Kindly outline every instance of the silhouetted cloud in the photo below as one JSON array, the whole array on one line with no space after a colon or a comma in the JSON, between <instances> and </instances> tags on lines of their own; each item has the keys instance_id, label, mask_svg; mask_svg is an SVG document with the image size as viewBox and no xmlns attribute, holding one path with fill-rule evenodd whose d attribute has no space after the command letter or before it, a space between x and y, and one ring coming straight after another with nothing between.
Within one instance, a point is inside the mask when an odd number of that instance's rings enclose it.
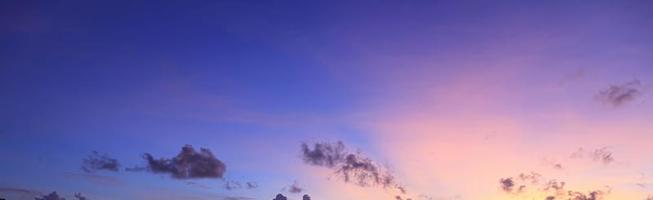
<instances>
[{"instance_id":1,"label":"silhouetted cloud","mask_svg":"<svg viewBox=\"0 0 653 200\"><path fill-rule=\"evenodd\" d=\"M157 173L170 174L172 178L179 179L206 178L223 178L226 168L225 164L221 161L217 159L209 149L203 148L202 147L198 153L191 145L185 145L177 156L169 159L165 158L155 159L148 153L144 154L143 157L148 163L147 167L150 172Z\"/></svg>"},{"instance_id":2,"label":"silhouetted cloud","mask_svg":"<svg viewBox=\"0 0 653 200\"><path fill-rule=\"evenodd\" d=\"M41 197L36 197L35 200L64 200L66 199L62 197L58 197L60 196L55 192L53 192L47 195L45 195Z\"/></svg>"},{"instance_id":3,"label":"silhouetted cloud","mask_svg":"<svg viewBox=\"0 0 653 200\"><path fill-rule=\"evenodd\" d=\"M641 82L638 80L635 80L618 85L611 85L610 87L600 91L599 92L596 97L599 100L607 104L617 107L634 100L641 95L640 86L641 88Z\"/></svg>"},{"instance_id":4,"label":"silhouetted cloud","mask_svg":"<svg viewBox=\"0 0 653 200\"><path fill-rule=\"evenodd\" d=\"M291 185L289 187L288 191L291 193L301 193L304 189L298 186L296 182Z\"/></svg>"},{"instance_id":5,"label":"silhouetted cloud","mask_svg":"<svg viewBox=\"0 0 653 200\"><path fill-rule=\"evenodd\" d=\"M302 200L311 200L311 198L308 194L304 194L306 195L303 195Z\"/></svg>"},{"instance_id":6,"label":"silhouetted cloud","mask_svg":"<svg viewBox=\"0 0 653 200\"><path fill-rule=\"evenodd\" d=\"M111 158L106 154L101 154L96 151L92 151L90 155L87 158L83 159L82 165L81 169L86 172L90 173L94 172L98 170L117 171L119 171L119 166L120 166L119 162L115 159Z\"/></svg>"},{"instance_id":7,"label":"silhouetted cloud","mask_svg":"<svg viewBox=\"0 0 653 200\"><path fill-rule=\"evenodd\" d=\"M287 200L287 196L286 198L285 196L281 194L277 194L277 196L272 200Z\"/></svg>"},{"instance_id":8,"label":"silhouetted cloud","mask_svg":"<svg viewBox=\"0 0 653 200\"><path fill-rule=\"evenodd\" d=\"M394 176L381 168L370 159L363 156L357 153L356 154L347 152L343 143L339 141L339 142L333 144L329 143L315 143L312 150L306 143L301 144L302 158L305 163L316 166L320 166L334 169L336 174L340 176L346 182L352 182L362 187L377 185L385 187L397 187L394 181Z\"/></svg>"}]
</instances>

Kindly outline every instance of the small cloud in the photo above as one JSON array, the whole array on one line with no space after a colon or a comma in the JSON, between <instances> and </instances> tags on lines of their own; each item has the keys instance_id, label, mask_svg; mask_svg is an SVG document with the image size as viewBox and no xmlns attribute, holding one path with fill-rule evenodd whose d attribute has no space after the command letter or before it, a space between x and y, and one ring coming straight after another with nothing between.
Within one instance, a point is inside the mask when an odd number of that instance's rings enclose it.
<instances>
[{"instance_id":1,"label":"small cloud","mask_svg":"<svg viewBox=\"0 0 653 200\"><path fill-rule=\"evenodd\" d=\"M172 177L176 179L212 178L223 178L224 174L226 170L226 166L223 162L216 158L210 150L205 148L200 148L199 153L190 145L185 145L177 156L172 158L164 158L154 159L152 155L148 153L144 154L143 157L147 162L147 169L154 173L168 174Z\"/></svg>"},{"instance_id":2,"label":"small cloud","mask_svg":"<svg viewBox=\"0 0 653 200\"><path fill-rule=\"evenodd\" d=\"M622 106L624 104L634 100L640 96L641 96L641 90L640 90L642 83L638 80L635 80L618 85L612 85L606 89L602 90L596 95L596 99L606 104L616 107Z\"/></svg>"},{"instance_id":3,"label":"small cloud","mask_svg":"<svg viewBox=\"0 0 653 200\"><path fill-rule=\"evenodd\" d=\"M119 171L119 166L120 166L119 162L115 159L111 158L106 154L101 154L96 151L92 151L90 155L87 158L83 159L82 165L81 169L86 172L88 173L92 173L100 170L115 171L113 172Z\"/></svg>"}]
</instances>

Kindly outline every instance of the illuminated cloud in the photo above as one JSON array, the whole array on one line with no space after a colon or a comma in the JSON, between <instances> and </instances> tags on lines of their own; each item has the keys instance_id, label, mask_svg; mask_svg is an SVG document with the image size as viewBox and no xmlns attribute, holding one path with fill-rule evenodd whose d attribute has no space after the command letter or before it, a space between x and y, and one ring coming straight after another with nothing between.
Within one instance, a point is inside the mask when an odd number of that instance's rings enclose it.
<instances>
[{"instance_id":1,"label":"illuminated cloud","mask_svg":"<svg viewBox=\"0 0 653 200\"><path fill-rule=\"evenodd\" d=\"M599 100L607 104L617 107L634 100L641 95L640 86L641 88L641 82L638 80L632 80L634 81L627 82L620 85L612 85L608 88L600 91L599 92L596 97Z\"/></svg>"},{"instance_id":2,"label":"illuminated cloud","mask_svg":"<svg viewBox=\"0 0 653 200\"><path fill-rule=\"evenodd\" d=\"M92 151L90 155L87 158L83 159L82 165L81 169L86 172L91 173L95 172L99 170L115 171L119 171L119 166L120 166L119 162L115 159L111 158L106 154L101 154L96 151Z\"/></svg>"},{"instance_id":3,"label":"illuminated cloud","mask_svg":"<svg viewBox=\"0 0 653 200\"><path fill-rule=\"evenodd\" d=\"M223 178L227 166L221 161L217 159L209 149L203 148L202 147L198 153L191 145L185 145L177 156L169 159L167 158L154 159L152 155L148 153L144 154L143 158L148 162L147 169L154 173L170 174L172 178L179 179L208 178Z\"/></svg>"}]
</instances>

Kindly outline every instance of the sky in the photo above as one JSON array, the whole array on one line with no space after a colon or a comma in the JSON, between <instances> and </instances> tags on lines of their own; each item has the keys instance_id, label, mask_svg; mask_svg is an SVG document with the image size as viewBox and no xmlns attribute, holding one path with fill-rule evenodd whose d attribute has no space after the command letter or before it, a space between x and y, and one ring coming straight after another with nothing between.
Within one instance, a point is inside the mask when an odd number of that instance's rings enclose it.
<instances>
[{"instance_id":1,"label":"sky","mask_svg":"<svg viewBox=\"0 0 653 200\"><path fill-rule=\"evenodd\" d=\"M653 200L653 101L653 3L649 1L211 1L26 1L0 1L0 199L121 199L268 200L279 194L297 200L308 194L314 200L400 199L425 200L600 200Z\"/></svg>"}]
</instances>

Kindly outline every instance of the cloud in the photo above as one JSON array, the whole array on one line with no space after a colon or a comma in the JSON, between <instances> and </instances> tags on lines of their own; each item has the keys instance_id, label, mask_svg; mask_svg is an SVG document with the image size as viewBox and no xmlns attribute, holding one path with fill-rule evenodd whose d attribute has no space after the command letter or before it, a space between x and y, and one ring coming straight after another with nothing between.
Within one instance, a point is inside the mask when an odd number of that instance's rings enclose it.
<instances>
[{"instance_id":1,"label":"cloud","mask_svg":"<svg viewBox=\"0 0 653 200\"><path fill-rule=\"evenodd\" d=\"M601 200L612 190L607 186L602 189L591 190L587 192L582 192L565 189L566 183L555 179L548 180L538 173L532 172L527 174L522 173L515 178L511 177L503 178L499 179L499 186L502 191L511 194L518 195L526 191L538 191L547 194L546 200L564 199L565 200Z\"/></svg>"},{"instance_id":2,"label":"cloud","mask_svg":"<svg viewBox=\"0 0 653 200\"><path fill-rule=\"evenodd\" d=\"M64 200L66 199L62 197L58 197L60 196L55 192L53 192L47 195L45 195L41 197L36 197L35 200Z\"/></svg>"},{"instance_id":3,"label":"cloud","mask_svg":"<svg viewBox=\"0 0 653 200\"><path fill-rule=\"evenodd\" d=\"M596 96L596 98L606 104L616 107L620 106L626 103L634 100L641 95L640 86L641 88L641 82L638 80L632 80L634 81L627 82L620 85L611 85L610 87L600 91Z\"/></svg>"},{"instance_id":4,"label":"cloud","mask_svg":"<svg viewBox=\"0 0 653 200\"><path fill-rule=\"evenodd\" d=\"M299 193L303 192L304 189L298 186L296 181L295 184L294 182L291 186L290 184L288 191L291 193Z\"/></svg>"},{"instance_id":5,"label":"cloud","mask_svg":"<svg viewBox=\"0 0 653 200\"><path fill-rule=\"evenodd\" d=\"M394 182L394 176L385 170L384 170L370 159L363 156L358 153L355 154L347 152L343 143L339 141L339 142L333 144L329 143L315 143L312 150L306 143L301 144L302 158L306 164L334 169L336 174L340 176L347 183L352 182L360 186L372 186L393 187L398 187Z\"/></svg>"},{"instance_id":6,"label":"cloud","mask_svg":"<svg viewBox=\"0 0 653 200\"><path fill-rule=\"evenodd\" d=\"M311 200L311 198L308 194L304 194L306 195L303 195L302 200Z\"/></svg>"},{"instance_id":7,"label":"cloud","mask_svg":"<svg viewBox=\"0 0 653 200\"><path fill-rule=\"evenodd\" d=\"M92 151L90 155L87 158L83 159L82 165L81 169L86 172L91 173L95 172L99 170L115 171L119 171L119 166L120 166L119 162L115 159L111 158L106 154L101 154L96 151Z\"/></svg>"},{"instance_id":8,"label":"cloud","mask_svg":"<svg viewBox=\"0 0 653 200\"><path fill-rule=\"evenodd\" d=\"M147 162L147 169L154 173L170 174L172 178L179 179L210 178L223 178L227 166L221 161L217 159L209 149L203 148L202 147L198 153L191 145L185 145L177 156L173 158L166 158L154 159L152 155L148 153L144 153L143 157Z\"/></svg>"}]
</instances>

